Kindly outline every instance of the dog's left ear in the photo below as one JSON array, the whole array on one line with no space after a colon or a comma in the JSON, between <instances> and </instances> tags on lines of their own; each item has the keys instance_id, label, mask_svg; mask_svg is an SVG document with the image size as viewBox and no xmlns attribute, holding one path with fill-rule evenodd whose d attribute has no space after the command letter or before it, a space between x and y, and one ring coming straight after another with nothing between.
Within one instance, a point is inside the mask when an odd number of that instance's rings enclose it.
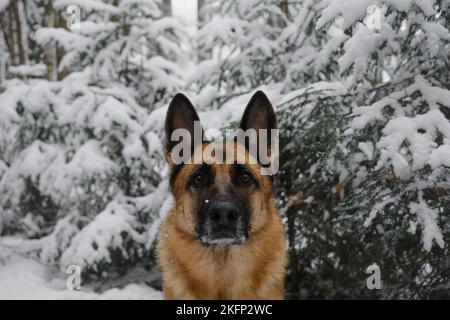
<instances>
[{"instance_id":1,"label":"dog's left ear","mask_svg":"<svg viewBox=\"0 0 450 320\"><path fill-rule=\"evenodd\" d=\"M277 128L276 115L271 103L265 94L261 91L257 91L250 100L244 112L244 114L241 120L240 127L243 131L237 134L243 134L244 137L256 137L254 140L245 138L244 143L246 148L249 152L263 166L269 165L273 162L271 156L273 155L272 148L276 142L272 140L272 130ZM260 130L267 130L265 135L266 139L261 140L265 131L261 132ZM246 132L248 129L256 131Z\"/></svg>"},{"instance_id":2,"label":"dog's left ear","mask_svg":"<svg viewBox=\"0 0 450 320\"><path fill-rule=\"evenodd\" d=\"M266 129L268 130L277 128L277 124L276 117L274 110L271 103L265 94L261 91L257 91L252 97L249 102L245 110L240 124L240 128L244 130L251 129Z\"/></svg>"}]
</instances>

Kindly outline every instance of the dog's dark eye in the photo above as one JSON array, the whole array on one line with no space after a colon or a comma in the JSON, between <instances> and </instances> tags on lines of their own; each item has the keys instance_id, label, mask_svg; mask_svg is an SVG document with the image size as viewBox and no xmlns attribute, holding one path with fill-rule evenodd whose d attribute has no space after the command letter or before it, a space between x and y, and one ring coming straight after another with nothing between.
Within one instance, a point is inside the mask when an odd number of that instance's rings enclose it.
<instances>
[{"instance_id":1,"label":"dog's dark eye","mask_svg":"<svg viewBox=\"0 0 450 320\"><path fill-rule=\"evenodd\" d=\"M244 185L246 185L250 183L252 179L251 178L250 174L245 172L240 172L238 176L238 180L239 184Z\"/></svg>"},{"instance_id":2,"label":"dog's dark eye","mask_svg":"<svg viewBox=\"0 0 450 320\"><path fill-rule=\"evenodd\" d=\"M207 184L207 180L206 176L202 173L201 172L195 174L192 179L192 185L195 187L199 188L203 187Z\"/></svg>"}]
</instances>

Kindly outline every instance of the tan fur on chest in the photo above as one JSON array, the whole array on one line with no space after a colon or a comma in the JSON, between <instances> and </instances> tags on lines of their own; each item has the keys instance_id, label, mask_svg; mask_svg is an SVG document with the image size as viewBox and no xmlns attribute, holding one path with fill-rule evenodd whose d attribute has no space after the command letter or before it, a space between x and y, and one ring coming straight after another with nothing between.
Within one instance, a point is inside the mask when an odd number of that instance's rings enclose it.
<instances>
[{"instance_id":1,"label":"tan fur on chest","mask_svg":"<svg viewBox=\"0 0 450 320\"><path fill-rule=\"evenodd\" d=\"M196 238L186 234L175 226L170 217L162 229L159 251L160 264L165 275L164 282L165 299L284 299L284 277L286 258L286 253L282 226L278 214L274 212L271 217L274 221L268 224L256 234L243 246L221 247L203 247Z\"/></svg>"}]
</instances>

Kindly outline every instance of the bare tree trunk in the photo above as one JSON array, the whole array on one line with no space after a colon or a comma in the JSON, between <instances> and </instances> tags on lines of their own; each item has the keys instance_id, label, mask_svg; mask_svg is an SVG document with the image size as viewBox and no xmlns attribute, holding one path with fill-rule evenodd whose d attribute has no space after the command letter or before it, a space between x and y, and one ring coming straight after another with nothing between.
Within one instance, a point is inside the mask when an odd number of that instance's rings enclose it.
<instances>
[{"instance_id":1,"label":"bare tree trunk","mask_svg":"<svg viewBox=\"0 0 450 320\"><path fill-rule=\"evenodd\" d=\"M63 17L61 12L58 12L58 13L55 18L56 20L54 24L60 28L68 29L67 28L66 20ZM65 49L61 46L57 47L56 48L56 56L57 66L59 66L62 60L66 53ZM72 71L67 67L65 68L59 72L57 70L58 76L58 80L61 80L65 78Z\"/></svg>"},{"instance_id":2,"label":"bare tree trunk","mask_svg":"<svg viewBox=\"0 0 450 320\"><path fill-rule=\"evenodd\" d=\"M3 39L6 46L7 50L9 54L10 60L11 58L11 53L13 49L11 42L10 35L9 31L8 33L8 29L9 21L8 16L6 12L0 12L0 24L3 35Z\"/></svg>"},{"instance_id":3,"label":"bare tree trunk","mask_svg":"<svg viewBox=\"0 0 450 320\"><path fill-rule=\"evenodd\" d=\"M45 50L44 58L44 62L47 67L47 80L57 81L57 52L56 43L51 43ZM46 27L55 27L55 12L53 6L53 0L48 0L45 7L45 16L44 23Z\"/></svg>"},{"instance_id":4,"label":"bare tree trunk","mask_svg":"<svg viewBox=\"0 0 450 320\"><path fill-rule=\"evenodd\" d=\"M204 26L205 22L206 22L205 15L205 0L197 0L197 24L199 29Z\"/></svg>"},{"instance_id":5,"label":"bare tree trunk","mask_svg":"<svg viewBox=\"0 0 450 320\"><path fill-rule=\"evenodd\" d=\"M0 56L0 84L4 82L6 79L6 58L2 56Z\"/></svg>"},{"instance_id":6,"label":"bare tree trunk","mask_svg":"<svg viewBox=\"0 0 450 320\"><path fill-rule=\"evenodd\" d=\"M162 1L161 10L164 18L165 17L170 16L172 15L171 6L171 0L164 0ZM155 55L160 55L162 54L162 50L159 44L160 43L155 43Z\"/></svg>"},{"instance_id":7,"label":"bare tree trunk","mask_svg":"<svg viewBox=\"0 0 450 320\"><path fill-rule=\"evenodd\" d=\"M119 22L121 17L120 15L113 14L112 16L111 14L110 21L115 22ZM119 1L118 0L114 0L112 4L113 6L117 7L119 3Z\"/></svg>"},{"instance_id":8,"label":"bare tree trunk","mask_svg":"<svg viewBox=\"0 0 450 320\"><path fill-rule=\"evenodd\" d=\"M18 4L17 1L12 1L10 4L11 9L13 17L15 24L15 30L16 36L15 38L17 43L18 53L18 60L19 64L23 65L26 61L25 57L25 53L23 45L22 32L21 20L19 16Z\"/></svg>"},{"instance_id":9,"label":"bare tree trunk","mask_svg":"<svg viewBox=\"0 0 450 320\"><path fill-rule=\"evenodd\" d=\"M33 32L36 27L36 25L43 26L43 21L36 21L36 18L31 17L29 10L30 1L26 0L22 0L23 16L24 21L27 27L28 33L27 31L26 41L24 41L24 46L26 50L25 56L28 61L32 61L32 63L40 63L39 54L37 48L37 44L33 38Z\"/></svg>"},{"instance_id":10,"label":"bare tree trunk","mask_svg":"<svg viewBox=\"0 0 450 320\"><path fill-rule=\"evenodd\" d=\"M277 17L275 21L272 20L271 24L274 25L275 23L277 28L278 27L282 29L286 27L286 22L283 18L287 18L289 14L289 7L288 0L281 0L278 6L284 14L284 17L278 16Z\"/></svg>"},{"instance_id":11,"label":"bare tree trunk","mask_svg":"<svg viewBox=\"0 0 450 320\"><path fill-rule=\"evenodd\" d=\"M163 16L170 16L172 15L171 4L171 0L163 0L162 3L162 10Z\"/></svg>"},{"instance_id":12,"label":"bare tree trunk","mask_svg":"<svg viewBox=\"0 0 450 320\"><path fill-rule=\"evenodd\" d=\"M17 6L21 29L21 42L20 42L23 49L24 60L24 64L27 65L30 63L29 51L29 47L28 36L31 32L29 27L25 7L26 9L26 3L22 0L17 0Z\"/></svg>"},{"instance_id":13,"label":"bare tree trunk","mask_svg":"<svg viewBox=\"0 0 450 320\"><path fill-rule=\"evenodd\" d=\"M279 6L280 6L281 11L285 14L286 17L288 17L289 13L289 5L288 0L282 0ZM283 20L284 26L286 26L284 22Z\"/></svg>"},{"instance_id":14,"label":"bare tree trunk","mask_svg":"<svg viewBox=\"0 0 450 320\"><path fill-rule=\"evenodd\" d=\"M11 65L15 65L17 64L16 59L16 47L14 35L15 35L14 31L13 20L13 10L11 4L8 8L8 33L10 48L10 53Z\"/></svg>"},{"instance_id":15,"label":"bare tree trunk","mask_svg":"<svg viewBox=\"0 0 450 320\"><path fill-rule=\"evenodd\" d=\"M288 0L281 0L280 5L280 7L285 14L288 14Z\"/></svg>"}]
</instances>

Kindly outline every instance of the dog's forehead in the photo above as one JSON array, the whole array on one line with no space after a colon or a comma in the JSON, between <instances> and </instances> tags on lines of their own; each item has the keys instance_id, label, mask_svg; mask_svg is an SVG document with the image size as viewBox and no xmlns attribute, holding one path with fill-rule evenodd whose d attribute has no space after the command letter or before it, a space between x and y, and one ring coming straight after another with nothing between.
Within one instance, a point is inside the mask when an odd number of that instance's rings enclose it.
<instances>
[{"instance_id":1,"label":"dog's forehead","mask_svg":"<svg viewBox=\"0 0 450 320\"><path fill-rule=\"evenodd\" d=\"M229 173L231 168L235 166L236 163L243 164L252 172L257 176L259 175L260 168L256 160L243 145L235 141L229 141L225 142L205 142L195 150L191 161L195 164L207 164L212 166L216 174L224 174Z\"/></svg>"}]
</instances>

